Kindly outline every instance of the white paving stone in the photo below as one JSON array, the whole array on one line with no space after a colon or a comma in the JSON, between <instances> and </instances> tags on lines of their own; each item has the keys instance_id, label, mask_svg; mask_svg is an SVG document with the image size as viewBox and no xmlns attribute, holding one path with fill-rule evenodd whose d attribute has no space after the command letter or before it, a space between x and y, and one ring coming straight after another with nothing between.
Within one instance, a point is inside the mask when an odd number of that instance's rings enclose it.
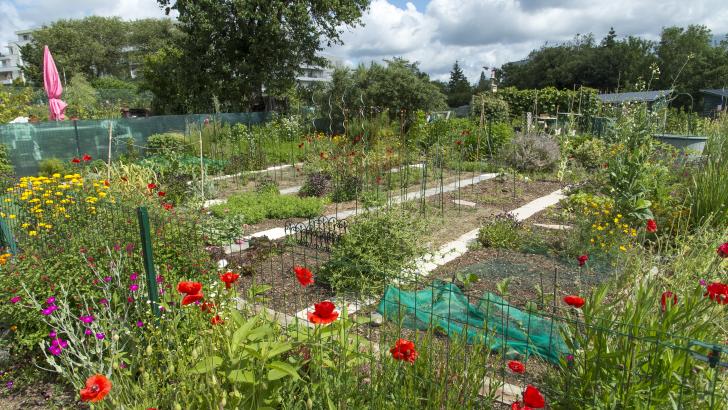
<instances>
[{"instance_id":1,"label":"white paving stone","mask_svg":"<svg viewBox=\"0 0 728 410\"><path fill-rule=\"evenodd\" d=\"M453 200L452 202L456 204L457 205L472 207L476 207L478 205L475 203L470 201L462 200Z\"/></svg>"},{"instance_id":2,"label":"white paving stone","mask_svg":"<svg viewBox=\"0 0 728 410\"><path fill-rule=\"evenodd\" d=\"M544 224L534 223L533 225L537 227L546 228L544 229L561 230L568 230L572 229L572 226L567 225L549 224Z\"/></svg>"}]
</instances>

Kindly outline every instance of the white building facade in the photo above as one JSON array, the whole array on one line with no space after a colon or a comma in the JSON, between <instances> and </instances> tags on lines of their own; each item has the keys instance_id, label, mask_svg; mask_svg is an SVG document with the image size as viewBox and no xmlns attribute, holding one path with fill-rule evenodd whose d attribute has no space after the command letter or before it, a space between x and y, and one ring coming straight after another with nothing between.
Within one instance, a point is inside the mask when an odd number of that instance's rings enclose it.
<instances>
[{"instance_id":1,"label":"white building facade","mask_svg":"<svg viewBox=\"0 0 728 410\"><path fill-rule=\"evenodd\" d=\"M23 46L29 43L32 39L32 34L34 30L23 30L15 32L17 40L5 46L0 52L0 83L4 85L10 85L17 79L25 80L21 69L23 64L20 49Z\"/></svg>"}]
</instances>

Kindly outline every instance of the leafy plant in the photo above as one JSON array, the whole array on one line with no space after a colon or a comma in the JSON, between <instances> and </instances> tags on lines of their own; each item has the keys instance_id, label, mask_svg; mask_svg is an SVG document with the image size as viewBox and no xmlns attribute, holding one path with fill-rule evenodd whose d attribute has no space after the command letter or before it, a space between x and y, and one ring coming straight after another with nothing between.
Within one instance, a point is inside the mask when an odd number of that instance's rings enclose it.
<instances>
[{"instance_id":1,"label":"leafy plant","mask_svg":"<svg viewBox=\"0 0 728 410\"><path fill-rule=\"evenodd\" d=\"M552 169L560 157L560 151L558 143L552 138L546 135L541 135L521 134L512 141L508 149L504 154L506 161L513 167L521 171L540 171Z\"/></svg>"},{"instance_id":2,"label":"leafy plant","mask_svg":"<svg viewBox=\"0 0 728 410\"><path fill-rule=\"evenodd\" d=\"M297 217L310 218L321 215L325 201L319 198L301 198L289 195L280 195L274 192L266 192L264 193L244 193L232 196L225 204L216 205L211 207L213 214L218 217L225 217L229 215L241 215L244 219L245 223L250 224L258 223L264 219L281 219Z\"/></svg>"},{"instance_id":3,"label":"leafy plant","mask_svg":"<svg viewBox=\"0 0 728 410\"><path fill-rule=\"evenodd\" d=\"M322 197L329 193L331 189L331 177L329 174L322 171L316 171L308 174L305 182L299 192L299 195L304 196Z\"/></svg>"},{"instance_id":4,"label":"leafy plant","mask_svg":"<svg viewBox=\"0 0 728 410\"><path fill-rule=\"evenodd\" d=\"M489 220L480 228L478 235L478 240L484 247L491 248L497 248L516 249L520 247L523 241L522 224L515 219L511 214L503 214Z\"/></svg>"},{"instance_id":5,"label":"leafy plant","mask_svg":"<svg viewBox=\"0 0 728 410\"><path fill-rule=\"evenodd\" d=\"M49 158L39 161L39 171L40 175L49 177L55 174L60 174L64 175L68 172L70 167L68 163L57 158Z\"/></svg>"},{"instance_id":6,"label":"leafy plant","mask_svg":"<svg viewBox=\"0 0 728 410\"><path fill-rule=\"evenodd\" d=\"M338 292L351 292L359 294L367 294L382 291L384 286L396 278L403 277L410 270L415 268L415 260L426 252L426 248L422 245L420 237L424 234L425 225L418 217L394 211L383 211L381 212L368 212L356 218L340 241L333 248L330 259L321 267L317 279L321 282L329 285Z\"/></svg>"}]
</instances>

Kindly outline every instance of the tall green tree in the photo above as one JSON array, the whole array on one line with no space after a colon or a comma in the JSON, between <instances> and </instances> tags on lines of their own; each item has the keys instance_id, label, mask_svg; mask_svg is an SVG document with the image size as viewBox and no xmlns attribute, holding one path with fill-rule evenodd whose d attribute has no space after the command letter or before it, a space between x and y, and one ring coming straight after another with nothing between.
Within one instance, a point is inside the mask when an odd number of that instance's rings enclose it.
<instances>
[{"instance_id":1,"label":"tall green tree","mask_svg":"<svg viewBox=\"0 0 728 410\"><path fill-rule=\"evenodd\" d=\"M37 85L42 84L42 63L43 45L49 45L63 82L69 83L75 75L80 74L90 80L105 76L112 76L122 79L130 79L133 66L140 63L145 55L156 51L175 36L175 25L168 19L148 19L133 21L124 21L117 17L108 17L93 16L82 19L60 20L33 32L33 40L21 48L21 53L24 63L23 71L27 79Z\"/></svg>"},{"instance_id":2,"label":"tall green tree","mask_svg":"<svg viewBox=\"0 0 728 410\"><path fill-rule=\"evenodd\" d=\"M470 102L472 95L472 90L469 83L460 66L458 61L456 61L450 73L450 79L448 83L448 88L447 101L449 106L454 108L466 105Z\"/></svg>"},{"instance_id":3,"label":"tall green tree","mask_svg":"<svg viewBox=\"0 0 728 410\"><path fill-rule=\"evenodd\" d=\"M145 87L155 94L157 107L164 107L166 111L180 112L182 103L185 111L208 110L215 96L223 110L249 109L261 101L263 96L271 97L285 93L294 85L296 76L303 64L325 64L324 60L316 54L325 46L340 43L343 27L357 25L370 0L303 0L299 1L281 0L158 0L159 5L178 12L179 27L185 36L172 48L161 50L159 54L147 59ZM183 80L170 92L168 86L176 79ZM175 65L181 66L168 78L168 69Z\"/></svg>"},{"instance_id":4,"label":"tall green tree","mask_svg":"<svg viewBox=\"0 0 728 410\"><path fill-rule=\"evenodd\" d=\"M486 78L485 72L481 72L479 79L477 83L474 88L474 93L472 94L477 94L485 92L490 90L490 80Z\"/></svg>"}]
</instances>

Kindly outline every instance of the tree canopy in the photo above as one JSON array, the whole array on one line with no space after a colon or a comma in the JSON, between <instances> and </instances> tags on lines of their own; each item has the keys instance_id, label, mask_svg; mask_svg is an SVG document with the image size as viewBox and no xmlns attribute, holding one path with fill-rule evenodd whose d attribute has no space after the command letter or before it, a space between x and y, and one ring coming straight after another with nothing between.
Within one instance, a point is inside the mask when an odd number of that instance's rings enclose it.
<instances>
[{"instance_id":1,"label":"tree canopy","mask_svg":"<svg viewBox=\"0 0 728 410\"><path fill-rule=\"evenodd\" d=\"M692 25L686 28L668 27L663 29L660 40L656 42L632 36L619 38L613 28L599 43L595 40L593 35L578 35L571 41L551 46L547 45L531 52L526 60L505 64L498 73L503 85L526 89L552 86L561 89L569 89L580 86L592 87L604 92L633 91L645 85L652 89L666 89L675 88L676 93L690 93L697 104L700 88L725 87L728 82L728 38L715 44L712 34L705 26ZM683 94L679 101L683 106L691 103L690 98Z\"/></svg>"},{"instance_id":2,"label":"tree canopy","mask_svg":"<svg viewBox=\"0 0 728 410\"><path fill-rule=\"evenodd\" d=\"M27 79L37 85L42 84L42 64L43 46L48 45L52 53L62 80L68 83L75 75L80 74L90 80L105 76L112 76L126 80L131 79L131 67L142 63L144 56L161 48L176 35L175 25L168 19L146 19L131 21L124 21L117 17L106 17L93 16L81 19L60 20L33 32L33 40L21 48L21 53L24 63L23 71Z\"/></svg>"},{"instance_id":3,"label":"tree canopy","mask_svg":"<svg viewBox=\"0 0 728 410\"><path fill-rule=\"evenodd\" d=\"M467 79L459 65L459 61L456 61L450 73L450 79L447 88L447 101L449 106L454 108L469 104L472 96L472 89Z\"/></svg>"},{"instance_id":4,"label":"tree canopy","mask_svg":"<svg viewBox=\"0 0 728 410\"><path fill-rule=\"evenodd\" d=\"M178 12L179 28L184 36L171 46L162 49L148 58L144 72L145 87L155 94L155 110L163 112L182 112L208 109L216 98L223 110L249 109L264 96L282 95L295 84L295 78L303 64L324 64L325 60L316 54L325 46L341 42L340 35L344 27L357 25L370 0L309 0L292 2L287 0L252 1L248 0L157 0L161 6Z\"/></svg>"}]
</instances>

